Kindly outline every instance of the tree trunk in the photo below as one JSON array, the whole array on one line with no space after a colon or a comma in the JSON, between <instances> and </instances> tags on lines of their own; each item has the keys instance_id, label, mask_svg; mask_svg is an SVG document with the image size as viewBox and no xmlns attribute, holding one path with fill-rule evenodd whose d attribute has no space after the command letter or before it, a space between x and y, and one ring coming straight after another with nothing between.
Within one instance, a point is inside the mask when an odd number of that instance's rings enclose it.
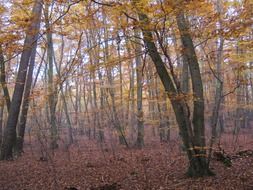
<instances>
[{"instance_id":1,"label":"tree trunk","mask_svg":"<svg viewBox=\"0 0 253 190\"><path fill-rule=\"evenodd\" d=\"M24 93L24 99L23 97L22 107L19 119L18 128L18 132L16 146L16 150L18 154L22 153L23 151L23 145L24 139L25 129L27 118L28 111L29 107L30 98L30 94L33 78L33 73L35 61L36 54L37 42L36 42L33 44L29 67L28 71L27 76ZM38 38L38 35L35 37Z\"/></svg>"},{"instance_id":2,"label":"tree trunk","mask_svg":"<svg viewBox=\"0 0 253 190\"><path fill-rule=\"evenodd\" d=\"M147 67L148 67L147 76L148 92L148 104L149 116L149 120L151 121L155 120L155 105L154 101L155 97L154 90L155 92L154 75L153 68L151 64L149 63ZM155 126L152 125L152 135L155 136L156 136L156 130Z\"/></svg>"},{"instance_id":3,"label":"tree trunk","mask_svg":"<svg viewBox=\"0 0 253 190\"><path fill-rule=\"evenodd\" d=\"M102 124L104 121L104 113L103 115L104 109L104 91L101 87L100 89L100 108L101 112L100 114L100 118L102 122L102 123L99 124L99 140L100 142L104 142L105 140L104 133L104 129L102 128ZM100 84L102 88L103 83L102 74L100 70L99 69L98 73Z\"/></svg>"},{"instance_id":4,"label":"tree trunk","mask_svg":"<svg viewBox=\"0 0 253 190\"><path fill-rule=\"evenodd\" d=\"M2 45L0 43L0 82L3 90L4 98L6 102L8 113L10 109L10 106L11 102L9 92L6 81L5 65L4 57L2 49Z\"/></svg>"},{"instance_id":5,"label":"tree trunk","mask_svg":"<svg viewBox=\"0 0 253 190\"><path fill-rule=\"evenodd\" d=\"M135 117L134 113L135 101L135 91L134 87L135 83L135 74L134 63L131 59L129 75L130 80L129 85L129 105L128 109L130 110L129 113L130 113L128 117L129 123L128 125L131 126L130 128L132 141L134 138L134 134L136 133L135 126ZM129 47L127 47L129 57L131 54Z\"/></svg>"},{"instance_id":6,"label":"tree trunk","mask_svg":"<svg viewBox=\"0 0 253 190\"><path fill-rule=\"evenodd\" d=\"M68 145L71 145L73 142L73 135L71 122L68 112L68 108L66 99L64 95L64 93L61 87L61 95L63 102L63 106L67 122L68 134Z\"/></svg>"},{"instance_id":7,"label":"tree trunk","mask_svg":"<svg viewBox=\"0 0 253 190\"><path fill-rule=\"evenodd\" d=\"M141 55L142 51L140 38L140 34L138 30L139 29L134 29L135 37L136 37L135 52L136 56L135 60L136 64L137 82L137 138L136 145L138 148L142 148L144 145L144 131L143 120L144 114L143 116L142 99L142 64Z\"/></svg>"},{"instance_id":8,"label":"tree trunk","mask_svg":"<svg viewBox=\"0 0 253 190\"><path fill-rule=\"evenodd\" d=\"M3 143L1 149L1 159L7 160L12 158L12 151L14 144L15 146L16 138L16 127L17 125L20 108L22 101L24 88L26 80L27 71L29 60L31 55L32 49L33 44L37 41L36 37L38 33L40 26L40 22L42 7L42 1L40 0L36 0L32 11L32 23L28 29L26 33L26 37L24 43L23 51L21 55L20 65L19 68L15 86L11 104L6 127L4 133Z\"/></svg>"},{"instance_id":9,"label":"tree trunk","mask_svg":"<svg viewBox=\"0 0 253 190\"><path fill-rule=\"evenodd\" d=\"M182 73L182 77L181 84L183 93L185 93L187 95L189 92L189 69L186 56L183 55L183 62Z\"/></svg>"},{"instance_id":10,"label":"tree trunk","mask_svg":"<svg viewBox=\"0 0 253 190\"><path fill-rule=\"evenodd\" d=\"M221 69L222 64L223 60L223 50L224 40L222 36L219 36L218 40L217 41L218 46L217 49L216 68L217 77L215 83L216 81L215 97L214 106L212 112L211 121L212 133L212 137L211 137L209 153L208 158L208 163L210 162L212 150L212 147L215 141L217 135L216 133L217 129L217 125L220 119L220 126L222 123L222 115L219 114L222 101L223 83L223 79ZM218 0L217 5L217 11L220 15L221 13L220 1ZM217 29L221 29L221 17L219 20L219 28Z\"/></svg>"},{"instance_id":11,"label":"tree trunk","mask_svg":"<svg viewBox=\"0 0 253 190\"><path fill-rule=\"evenodd\" d=\"M122 63L120 51L120 40L121 40L119 36L121 34L118 34L117 48L118 62L119 75L120 85L120 116L122 119L124 114L123 111L123 78L122 69L123 71L122 67Z\"/></svg>"},{"instance_id":12,"label":"tree trunk","mask_svg":"<svg viewBox=\"0 0 253 190\"><path fill-rule=\"evenodd\" d=\"M60 90L62 100L63 104L63 108L65 115L67 123L68 135L68 145L70 145L74 142L73 138L73 134L71 120L68 111L68 107L66 99L64 93L63 88L63 84L60 84L59 88ZM55 60L55 64L56 71L59 79L61 79L61 67L64 54L64 38L65 37L61 36L62 40L61 55L60 61L58 65ZM55 59L55 55L54 58Z\"/></svg>"},{"instance_id":13,"label":"tree trunk","mask_svg":"<svg viewBox=\"0 0 253 190\"><path fill-rule=\"evenodd\" d=\"M192 121L193 127L194 137L193 135L194 153L193 157L190 161L190 165L187 173L191 176L199 176L210 175L211 173L208 166L206 156L205 134L204 111L204 105L203 86L200 71L199 65L195 51L193 42L190 33L189 25L182 9L176 16L177 23L181 38L183 49L183 56L186 57L190 72L192 81L192 86L194 97L193 104L194 104Z\"/></svg>"},{"instance_id":14,"label":"tree trunk","mask_svg":"<svg viewBox=\"0 0 253 190\"><path fill-rule=\"evenodd\" d=\"M108 66L106 69L107 76L108 78L108 82L110 86L108 90L111 98L112 104L112 118L113 124L118 133L119 142L120 144L128 146L128 144L125 137L125 133L124 129L121 124L116 107L115 96L114 84L113 79L112 70L111 66ZM109 46L108 41L109 37L108 36L108 32L105 27L104 33L105 35L105 41L104 56L104 60L105 62L108 61L109 57ZM106 24L105 21L104 19L104 24Z\"/></svg>"},{"instance_id":15,"label":"tree trunk","mask_svg":"<svg viewBox=\"0 0 253 190\"><path fill-rule=\"evenodd\" d=\"M2 134L3 129L3 123L4 109L4 103L3 101L0 105L0 146L1 148L3 133Z\"/></svg>"},{"instance_id":16,"label":"tree trunk","mask_svg":"<svg viewBox=\"0 0 253 190\"><path fill-rule=\"evenodd\" d=\"M180 98L176 98L182 93L174 86L178 81L173 81L169 74L161 57L157 49L153 40L152 32L153 31L143 26L149 26L149 20L146 14L142 13L138 7L140 6L138 0L134 0L135 5L137 9L140 22L140 26L142 30L145 44L149 54L152 60L155 65L157 72L170 99L175 113L177 122L179 127L180 134L182 138L185 148L186 148L189 161L188 175L198 177L213 174L209 169L206 158L205 144L204 123L204 103L202 81L201 79L199 66L193 44L189 31L188 25L185 19L184 14L182 9L180 12L177 16L177 22L180 33L182 43L184 56L186 56L192 79L193 92L195 96L194 103L193 120L191 121L189 113L189 107L184 99ZM191 122L194 125L192 130Z\"/></svg>"},{"instance_id":17,"label":"tree trunk","mask_svg":"<svg viewBox=\"0 0 253 190\"><path fill-rule=\"evenodd\" d=\"M52 27L50 26L49 15L49 4L46 4L44 12L45 20L45 24L47 32L46 34L47 40L47 50L48 70L48 98L50 117L50 121L51 131L50 129L51 135L51 142L50 147L53 149L58 148L57 139L58 139L58 135L56 121L56 114L55 116L56 108L56 103L57 105L56 96L56 92L54 83L53 78L54 73L53 72L53 52L54 54L52 35Z\"/></svg>"}]
</instances>

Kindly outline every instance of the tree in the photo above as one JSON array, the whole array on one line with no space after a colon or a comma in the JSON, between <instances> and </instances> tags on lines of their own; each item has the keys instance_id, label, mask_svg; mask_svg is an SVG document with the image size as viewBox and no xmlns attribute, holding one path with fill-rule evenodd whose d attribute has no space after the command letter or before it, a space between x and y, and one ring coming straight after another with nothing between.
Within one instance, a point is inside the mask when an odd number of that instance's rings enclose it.
<instances>
[{"instance_id":1,"label":"tree","mask_svg":"<svg viewBox=\"0 0 253 190\"><path fill-rule=\"evenodd\" d=\"M186 148L189 162L188 175L191 176L203 176L212 174L207 163L206 154L206 150L204 128L204 104L203 89L199 66L192 39L190 33L188 24L183 11L183 5L179 4L182 8L176 13L176 19L181 38L183 49L184 49L183 54L186 58L190 71L194 96L193 120L190 119L189 107L186 101L180 96L183 93L177 85L178 81L173 80L170 76L160 55L154 42L152 32L149 28L150 24L148 16L141 10L141 3L137 0L133 0L133 2L137 11L143 36L144 42L150 57L155 65L156 69L171 102L175 113L180 132L184 145Z\"/></svg>"},{"instance_id":2,"label":"tree","mask_svg":"<svg viewBox=\"0 0 253 190\"><path fill-rule=\"evenodd\" d=\"M216 79L215 83L216 88L215 89L215 100L211 118L212 135L210 145L208 162L210 162L212 150L212 147L216 137L217 125L218 121L220 120L221 123L220 123L222 126L222 114L219 118L221 104L223 99L222 95L223 91L223 79L221 71L221 68L223 60L223 53L224 39L220 34L217 40L218 47L217 45L216 72L218 74L215 74ZM217 29L221 30L222 26L221 13L221 0L218 0L217 3L217 11L219 15L219 20L218 24L219 28Z\"/></svg>"},{"instance_id":3,"label":"tree","mask_svg":"<svg viewBox=\"0 0 253 190\"><path fill-rule=\"evenodd\" d=\"M8 111L10 110L11 101L10 98L9 91L7 87L5 71L5 63L2 47L0 43L0 82L3 90L4 98L5 99Z\"/></svg>"},{"instance_id":4,"label":"tree","mask_svg":"<svg viewBox=\"0 0 253 190\"><path fill-rule=\"evenodd\" d=\"M142 148L144 145L144 134L143 117L142 99L142 68L141 51L142 53L140 38L140 32L137 30L139 29L134 29L135 37L136 38L135 51L136 56L135 60L136 64L136 69L137 77L136 75L137 85L137 131L137 137L136 146L140 148Z\"/></svg>"},{"instance_id":5,"label":"tree","mask_svg":"<svg viewBox=\"0 0 253 190\"><path fill-rule=\"evenodd\" d=\"M16 140L16 127L17 125L20 108L22 102L24 87L26 82L26 78L29 60L31 55L32 49L33 44L37 41L36 37L39 31L42 8L42 1L40 0L36 0L32 11L31 23L29 27L26 32L26 37L24 43L23 50L21 56L19 68L17 77L11 103L6 127L4 131L4 135L3 142L1 149L1 154L0 156L2 160L6 160L11 159L13 155L12 150L15 144Z\"/></svg>"},{"instance_id":6,"label":"tree","mask_svg":"<svg viewBox=\"0 0 253 190\"><path fill-rule=\"evenodd\" d=\"M23 146L25 130L27 118L28 110L29 109L30 95L33 79L33 73L36 55L37 41L32 45L32 50L30 60L30 62L27 75L23 97L22 107L19 119L18 128L17 126L18 132L17 137L16 148L18 153L24 152L23 151ZM37 33L36 39L38 38L38 34Z\"/></svg>"},{"instance_id":7,"label":"tree","mask_svg":"<svg viewBox=\"0 0 253 190\"><path fill-rule=\"evenodd\" d=\"M47 33L46 32L47 42L47 50L48 70L48 99L50 115L51 136L51 148L53 149L58 148L57 139L57 133L56 116L55 116L57 100L56 99L56 92L54 83L53 78L54 73L53 72L53 55L54 53L52 35L52 26L50 25L49 16L49 3L46 3L45 6L44 17L45 15L45 22Z\"/></svg>"}]
</instances>

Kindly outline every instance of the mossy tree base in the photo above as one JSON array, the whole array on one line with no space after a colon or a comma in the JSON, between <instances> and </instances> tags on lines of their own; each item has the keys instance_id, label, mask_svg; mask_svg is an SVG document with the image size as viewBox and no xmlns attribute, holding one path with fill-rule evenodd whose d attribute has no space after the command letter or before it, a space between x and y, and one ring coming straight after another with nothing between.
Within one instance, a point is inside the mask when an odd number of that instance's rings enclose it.
<instances>
[{"instance_id":1,"label":"mossy tree base","mask_svg":"<svg viewBox=\"0 0 253 190\"><path fill-rule=\"evenodd\" d=\"M211 171L208 165L205 161L206 160L197 159L193 159L190 163L190 165L186 174L187 174L188 177L202 177L209 176L213 176L216 174L212 171Z\"/></svg>"}]
</instances>

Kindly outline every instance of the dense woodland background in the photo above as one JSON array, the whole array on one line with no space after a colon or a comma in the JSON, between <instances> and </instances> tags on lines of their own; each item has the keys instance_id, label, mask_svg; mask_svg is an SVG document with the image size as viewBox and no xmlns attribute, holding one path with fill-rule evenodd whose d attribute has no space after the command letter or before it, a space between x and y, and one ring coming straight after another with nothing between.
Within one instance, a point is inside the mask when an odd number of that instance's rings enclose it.
<instances>
[{"instance_id":1,"label":"dense woodland background","mask_svg":"<svg viewBox=\"0 0 253 190\"><path fill-rule=\"evenodd\" d=\"M0 137L0 189L170 189L231 189L253 189L253 130L253 4L253 0L103 0L0 0Z\"/></svg>"}]
</instances>

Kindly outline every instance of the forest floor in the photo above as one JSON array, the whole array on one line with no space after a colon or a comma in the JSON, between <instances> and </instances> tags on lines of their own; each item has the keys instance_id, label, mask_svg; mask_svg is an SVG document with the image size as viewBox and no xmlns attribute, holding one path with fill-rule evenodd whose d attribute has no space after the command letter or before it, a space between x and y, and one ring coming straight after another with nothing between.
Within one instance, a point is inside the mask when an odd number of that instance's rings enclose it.
<instances>
[{"instance_id":1,"label":"forest floor","mask_svg":"<svg viewBox=\"0 0 253 190\"><path fill-rule=\"evenodd\" d=\"M192 189L202 189L211 190L228 189L249 190L253 190L253 156L238 156L232 160L232 167L227 167L221 162L212 159L211 166L216 175L211 177L197 178L189 178L185 176L187 165L187 159L185 154L180 148L178 140L173 140L168 143L160 143L156 140L150 140L142 150L134 149L127 149L122 146L116 146L113 142L102 145L83 136L79 136L77 142L69 147L60 146L60 148L53 153L49 150L43 149L43 144L32 145L26 144L23 156L18 158L13 161L0 161L0 190L89 190L115 190L119 189L130 190L139 190ZM233 155L239 150L253 149L253 134L246 133L239 136L237 142L232 143L232 135L225 134L222 139L221 143L222 147L228 154ZM43 157L41 152L45 152ZM48 153L47 159L45 153Z\"/></svg>"}]
</instances>

